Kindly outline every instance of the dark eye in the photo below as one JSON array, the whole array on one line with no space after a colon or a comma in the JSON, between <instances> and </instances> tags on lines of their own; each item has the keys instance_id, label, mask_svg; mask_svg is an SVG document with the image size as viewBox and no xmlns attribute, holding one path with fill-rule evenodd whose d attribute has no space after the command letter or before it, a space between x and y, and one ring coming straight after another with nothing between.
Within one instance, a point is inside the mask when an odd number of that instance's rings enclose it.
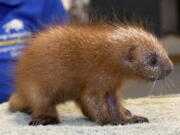
<instances>
[{"instance_id":1,"label":"dark eye","mask_svg":"<svg viewBox=\"0 0 180 135\"><path fill-rule=\"evenodd\" d=\"M155 56L151 56L150 58L149 65L151 66L155 66L157 63L157 57Z\"/></svg>"}]
</instances>

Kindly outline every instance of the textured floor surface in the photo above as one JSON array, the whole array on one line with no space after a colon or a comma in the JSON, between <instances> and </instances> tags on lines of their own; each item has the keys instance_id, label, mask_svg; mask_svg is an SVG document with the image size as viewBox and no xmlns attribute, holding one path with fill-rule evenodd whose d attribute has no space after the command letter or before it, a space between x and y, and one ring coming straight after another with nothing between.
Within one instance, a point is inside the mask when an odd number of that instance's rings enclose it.
<instances>
[{"instance_id":1,"label":"textured floor surface","mask_svg":"<svg viewBox=\"0 0 180 135\"><path fill-rule=\"evenodd\" d=\"M58 109L61 113L62 117L61 118L62 123L57 125L49 126L41 126L33 127L27 125L31 118L30 116L20 112L14 113L9 112L8 107L8 103L0 104L0 135L80 135L78 134L85 135L142 135L180 135L180 96L167 96L165 97L142 98L138 99L130 99L125 102L127 108L131 110L133 113L145 116L149 118L150 122L149 124L138 124L122 126L121 125L117 126L99 126L89 121L80 114L78 110L73 103L68 103L62 106L58 107Z\"/></svg>"}]
</instances>

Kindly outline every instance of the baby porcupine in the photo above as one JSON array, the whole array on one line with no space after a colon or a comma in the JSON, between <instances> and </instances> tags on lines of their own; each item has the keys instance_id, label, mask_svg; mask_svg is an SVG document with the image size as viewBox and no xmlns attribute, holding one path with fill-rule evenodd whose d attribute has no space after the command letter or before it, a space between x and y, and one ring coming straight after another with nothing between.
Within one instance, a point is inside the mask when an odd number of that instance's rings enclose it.
<instances>
[{"instance_id":1,"label":"baby porcupine","mask_svg":"<svg viewBox=\"0 0 180 135\"><path fill-rule=\"evenodd\" d=\"M28 124L33 125L39 125L54 124L59 122L58 115L56 111L56 105L63 102L71 100L75 101L81 109L84 115L88 117L91 120L101 125L110 124L118 124L137 123L148 122L148 119L140 116L133 115L126 109L121 104L122 99L121 95L123 87L129 80L138 79L149 81L159 80L164 78L173 70L173 65L168 56L166 51L156 37L139 26L123 25L117 25L116 27L108 26L70 26L54 26L36 35L32 40L19 61L17 69L16 85L17 91L12 96L10 100L10 111L22 111L31 113L32 117L32 121Z\"/></svg>"}]
</instances>

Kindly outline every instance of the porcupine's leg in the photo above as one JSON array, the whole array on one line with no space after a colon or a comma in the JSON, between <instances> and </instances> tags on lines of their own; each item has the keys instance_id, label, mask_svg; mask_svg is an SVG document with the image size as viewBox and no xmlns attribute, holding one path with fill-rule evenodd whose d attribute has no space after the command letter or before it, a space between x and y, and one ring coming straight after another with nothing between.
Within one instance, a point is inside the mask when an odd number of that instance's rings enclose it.
<instances>
[{"instance_id":1,"label":"porcupine's leg","mask_svg":"<svg viewBox=\"0 0 180 135\"><path fill-rule=\"evenodd\" d=\"M108 106L105 97L105 93L103 94L99 92L98 94L98 90L94 91L92 90L88 90L82 94L80 98L77 102L79 105L84 115L88 117L90 120L95 122L101 125L105 125L109 124L112 125L123 124L122 121L115 119L113 119L109 113Z\"/></svg>"},{"instance_id":2,"label":"porcupine's leg","mask_svg":"<svg viewBox=\"0 0 180 135\"><path fill-rule=\"evenodd\" d=\"M131 115L130 111L129 111L122 106L118 101L118 96L114 93L116 92L111 91L113 92L108 92L106 95L107 104L108 104L109 111L111 115L114 119L120 120L124 122L124 124L126 124L131 123L129 124L138 123L148 122L150 121L146 118L141 116Z\"/></svg>"}]
</instances>

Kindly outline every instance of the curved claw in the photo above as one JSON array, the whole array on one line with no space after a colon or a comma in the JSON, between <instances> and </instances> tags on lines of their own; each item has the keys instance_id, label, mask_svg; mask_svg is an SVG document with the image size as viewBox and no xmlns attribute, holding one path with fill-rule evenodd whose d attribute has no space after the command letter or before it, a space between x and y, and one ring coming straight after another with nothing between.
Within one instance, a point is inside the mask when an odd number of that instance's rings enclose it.
<instances>
[{"instance_id":1,"label":"curved claw","mask_svg":"<svg viewBox=\"0 0 180 135\"><path fill-rule=\"evenodd\" d=\"M55 118L50 117L47 117L43 118L38 118L34 119L31 121L30 121L29 125L33 126L42 125L56 124L60 123L59 122L59 120Z\"/></svg>"},{"instance_id":2,"label":"curved claw","mask_svg":"<svg viewBox=\"0 0 180 135\"><path fill-rule=\"evenodd\" d=\"M149 120L147 118L139 116L133 116L132 118L128 120L128 123L132 124L141 123L149 123Z\"/></svg>"}]
</instances>

